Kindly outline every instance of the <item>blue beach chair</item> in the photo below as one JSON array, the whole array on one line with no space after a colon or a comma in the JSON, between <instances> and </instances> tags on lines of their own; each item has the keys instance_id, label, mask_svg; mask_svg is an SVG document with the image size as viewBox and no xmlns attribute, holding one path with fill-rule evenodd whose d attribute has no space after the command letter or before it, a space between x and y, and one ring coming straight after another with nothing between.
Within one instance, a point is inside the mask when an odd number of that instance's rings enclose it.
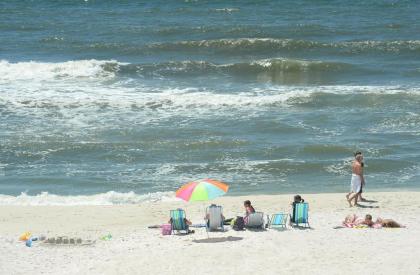
<instances>
[{"instance_id":1,"label":"blue beach chair","mask_svg":"<svg viewBox=\"0 0 420 275\"><path fill-rule=\"evenodd\" d=\"M189 232L189 227L187 223L186 222L186 214L184 210L182 209L177 209L175 210L171 210L170 213L170 219L172 232L173 234L176 230L177 232L184 231L187 235Z\"/></svg>"},{"instance_id":2,"label":"blue beach chair","mask_svg":"<svg viewBox=\"0 0 420 275\"><path fill-rule=\"evenodd\" d=\"M286 229L287 227L287 221L288 215L286 214L280 213L278 214L273 214L270 220L269 221L269 228L276 229Z\"/></svg>"},{"instance_id":3,"label":"blue beach chair","mask_svg":"<svg viewBox=\"0 0 420 275\"><path fill-rule=\"evenodd\" d=\"M293 214L291 218L291 224L298 226L301 224L304 224L305 226L310 228L308 214L309 207L308 203L295 203L293 209Z\"/></svg>"}]
</instances>

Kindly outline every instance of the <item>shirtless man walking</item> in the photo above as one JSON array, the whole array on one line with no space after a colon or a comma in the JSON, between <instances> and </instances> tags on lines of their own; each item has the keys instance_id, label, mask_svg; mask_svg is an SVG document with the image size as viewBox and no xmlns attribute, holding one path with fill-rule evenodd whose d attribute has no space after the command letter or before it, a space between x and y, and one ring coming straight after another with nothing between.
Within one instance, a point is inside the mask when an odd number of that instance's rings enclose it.
<instances>
[{"instance_id":1,"label":"shirtless man walking","mask_svg":"<svg viewBox=\"0 0 420 275\"><path fill-rule=\"evenodd\" d=\"M352 164L352 170L351 187L351 191L346 196L348 202L350 207L355 206L357 205L358 197L359 197L362 186L365 183L363 173L363 156L361 152L356 152L355 155L355 159ZM352 206L352 204L353 199L354 200L354 204Z\"/></svg>"}]
</instances>

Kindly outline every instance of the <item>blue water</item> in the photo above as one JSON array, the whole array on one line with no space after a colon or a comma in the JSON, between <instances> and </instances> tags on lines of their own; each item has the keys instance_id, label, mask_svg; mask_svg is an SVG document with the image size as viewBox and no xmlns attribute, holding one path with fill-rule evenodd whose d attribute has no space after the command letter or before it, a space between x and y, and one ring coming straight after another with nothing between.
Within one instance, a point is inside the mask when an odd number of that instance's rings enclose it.
<instances>
[{"instance_id":1,"label":"blue water","mask_svg":"<svg viewBox=\"0 0 420 275\"><path fill-rule=\"evenodd\" d=\"M357 150L364 151L366 160L367 190L416 189L420 185L420 40L419 1L150 1L15 1L0 2L0 194L16 196L23 192L34 195L44 192L66 196L99 194L111 191L141 194L173 191L183 183L193 179L211 177L230 183L230 194L305 192L343 192L349 189L351 154Z\"/></svg>"}]
</instances>

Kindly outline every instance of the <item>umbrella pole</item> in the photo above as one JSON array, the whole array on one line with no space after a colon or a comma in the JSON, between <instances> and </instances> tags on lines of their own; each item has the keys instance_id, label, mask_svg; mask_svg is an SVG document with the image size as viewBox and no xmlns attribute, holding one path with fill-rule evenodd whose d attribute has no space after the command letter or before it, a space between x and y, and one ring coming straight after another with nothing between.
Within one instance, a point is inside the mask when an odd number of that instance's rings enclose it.
<instances>
[{"instance_id":1,"label":"umbrella pole","mask_svg":"<svg viewBox=\"0 0 420 275\"><path fill-rule=\"evenodd\" d=\"M206 230L207 237L209 240L209 236L207 224L208 220L205 219L205 223L206 227L205 226ZM206 208L204 202L203 205L205 216L207 218Z\"/></svg>"}]
</instances>

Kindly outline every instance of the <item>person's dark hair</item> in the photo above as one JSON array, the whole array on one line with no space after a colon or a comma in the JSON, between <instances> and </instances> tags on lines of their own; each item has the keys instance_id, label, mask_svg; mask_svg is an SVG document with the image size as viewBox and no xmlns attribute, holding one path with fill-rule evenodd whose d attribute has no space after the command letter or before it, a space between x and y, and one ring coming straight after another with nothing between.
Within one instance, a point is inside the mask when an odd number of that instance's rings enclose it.
<instances>
[{"instance_id":1,"label":"person's dark hair","mask_svg":"<svg viewBox=\"0 0 420 275\"><path fill-rule=\"evenodd\" d=\"M358 155L362 155L362 152L361 151L357 151L354 153L354 157L356 157Z\"/></svg>"},{"instance_id":2,"label":"person's dark hair","mask_svg":"<svg viewBox=\"0 0 420 275\"><path fill-rule=\"evenodd\" d=\"M365 217L365 219L372 220L372 216L369 214L368 213Z\"/></svg>"},{"instance_id":3,"label":"person's dark hair","mask_svg":"<svg viewBox=\"0 0 420 275\"><path fill-rule=\"evenodd\" d=\"M304 202L304 198L303 200L302 197L299 195L295 195L294 198L294 202L299 203Z\"/></svg>"},{"instance_id":4,"label":"person's dark hair","mask_svg":"<svg viewBox=\"0 0 420 275\"><path fill-rule=\"evenodd\" d=\"M247 201L244 201L244 205L247 206L251 206L251 202L249 200L245 200Z\"/></svg>"}]
</instances>

